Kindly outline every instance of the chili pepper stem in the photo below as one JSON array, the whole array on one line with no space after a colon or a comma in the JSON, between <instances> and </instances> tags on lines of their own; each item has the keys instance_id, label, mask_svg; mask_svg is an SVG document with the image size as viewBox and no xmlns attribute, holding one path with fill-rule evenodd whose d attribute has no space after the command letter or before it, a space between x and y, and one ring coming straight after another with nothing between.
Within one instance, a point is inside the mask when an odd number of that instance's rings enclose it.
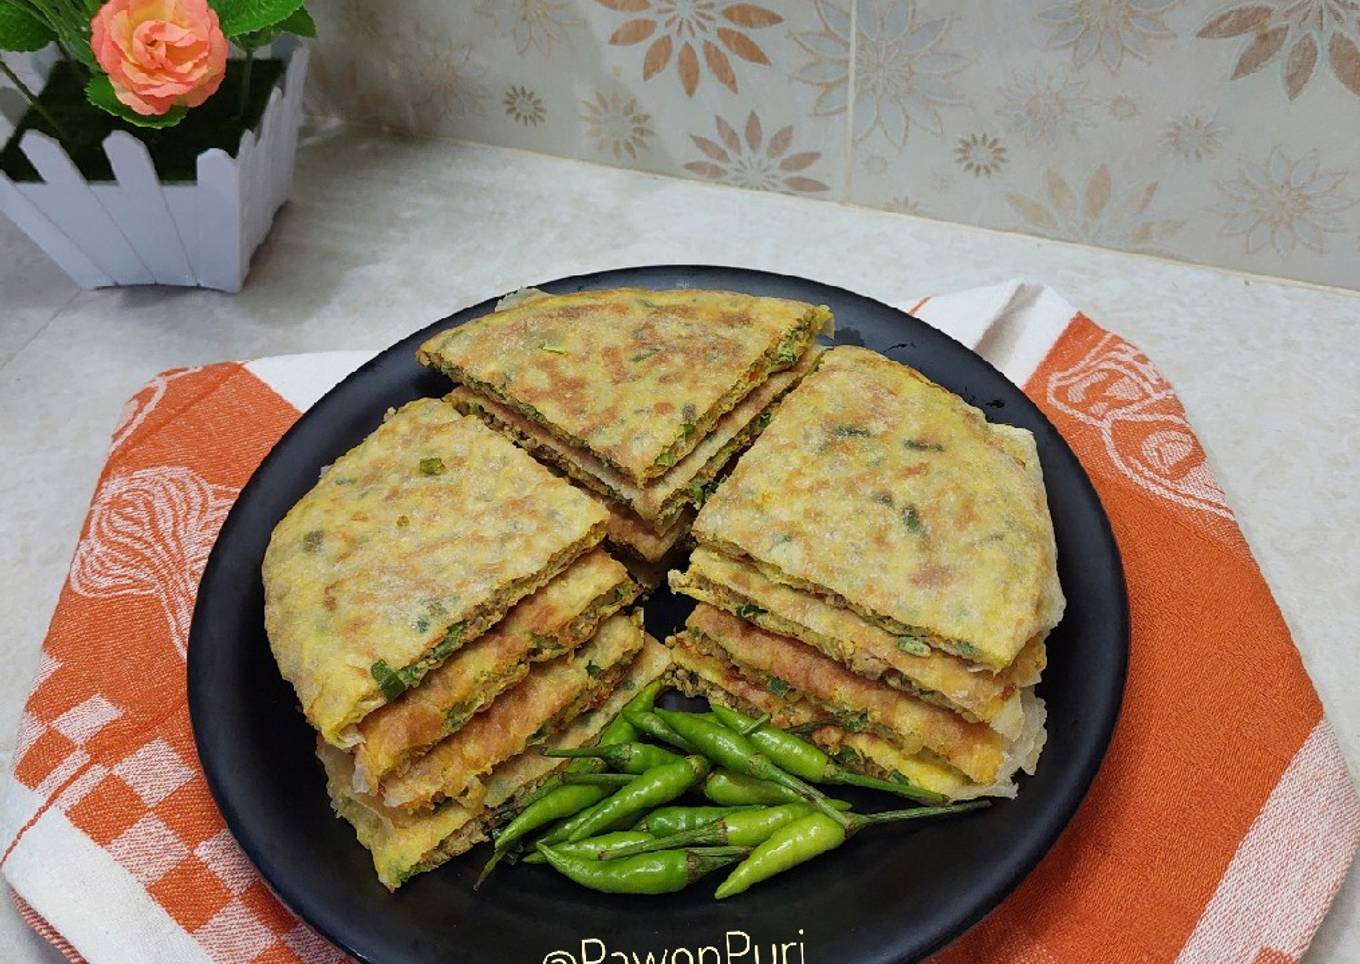
<instances>
[{"instance_id":1,"label":"chili pepper stem","mask_svg":"<svg viewBox=\"0 0 1360 964\"><path fill-rule=\"evenodd\" d=\"M907 783L899 783L861 775L837 766L829 775L837 783L856 786L888 792L927 804L936 805L943 804L947 799L944 795Z\"/></svg>"},{"instance_id":2,"label":"chili pepper stem","mask_svg":"<svg viewBox=\"0 0 1360 964\"><path fill-rule=\"evenodd\" d=\"M965 812L986 808L991 804L988 800L973 800L946 806L930 807L922 807L882 812L873 814L851 814L847 830L852 833L871 825L932 817Z\"/></svg>"},{"instance_id":3,"label":"chili pepper stem","mask_svg":"<svg viewBox=\"0 0 1360 964\"><path fill-rule=\"evenodd\" d=\"M772 719L770 713L763 713L743 728L737 731L743 736L748 736L766 724Z\"/></svg>"},{"instance_id":4,"label":"chili pepper stem","mask_svg":"<svg viewBox=\"0 0 1360 964\"><path fill-rule=\"evenodd\" d=\"M721 820L711 824L646 841L610 848L599 853L596 859L605 860L612 860L655 850L684 849L694 846L718 846L726 844L726 836Z\"/></svg>"},{"instance_id":5,"label":"chili pepper stem","mask_svg":"<svg viewBox=\"0 0 1360 964\"><path fill-rule=\"evenodd\" d=\"M479 890L482 884L487 880L507 851L495 851L492 856L485 865L473 885L473 891Z\"/></svg>"},{"instance_id":6,"label":"chili pepper stem","mask_svg":"<svg viewBox=\"0 0 1360 964\"><path fill-rule=\"evenodd\" d=\"M633 779L633 775L610 773L569 773L564 775L563 782L567 785L590 785L608 787L620 787L625 785Z\"/></svg>"},{"instance_id":7,"label":"chili pepper stem","mask_svg":"<svg viewBox=\"0 0 1360 964\"><path fill-rule=\"evenodd\" d=\"M653 738L669 744L688 754L693 754L698 752L691 743L682 737L653 712L630 712L625 714L626 718L640 731Z\"/></svg>"}]
</instances>

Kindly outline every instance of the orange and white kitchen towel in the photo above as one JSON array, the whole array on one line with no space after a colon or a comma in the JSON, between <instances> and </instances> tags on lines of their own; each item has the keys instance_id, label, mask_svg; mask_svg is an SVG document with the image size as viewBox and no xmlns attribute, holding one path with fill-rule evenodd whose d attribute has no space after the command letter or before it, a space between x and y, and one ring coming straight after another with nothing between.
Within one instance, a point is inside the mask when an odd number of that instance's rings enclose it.
<instances>
[{"instance_id":1,"label":"orange and white kitchen towel","mask_svg":"<svg viewBox=\"0 0 1360 964\"><path fill-rule=\"evenodd\" d=\"M1327 720L1286 627L1171 388L1137 348L1098 326L1042 285L1014 283L921 301L913 312L979 351L1026 391L1066 437L1099 490L1124 557L1133 628L1126 699L1105 763L1080 809L1051 852L995 912L937 956L939 962L1287 962L1299 959L1338 890L1360 839L1360 803ZM184 655L197 582L218 529L241 486L284 430L329 387L370 355L351 352L293 356L164 372L126 405L45 642L37 679L25 710L0 821L0 861L21 915L69 957L97 962L332 961L343 956L274 900L223 825L198 767L187 711Z\"/></svg>"}]
</instances>

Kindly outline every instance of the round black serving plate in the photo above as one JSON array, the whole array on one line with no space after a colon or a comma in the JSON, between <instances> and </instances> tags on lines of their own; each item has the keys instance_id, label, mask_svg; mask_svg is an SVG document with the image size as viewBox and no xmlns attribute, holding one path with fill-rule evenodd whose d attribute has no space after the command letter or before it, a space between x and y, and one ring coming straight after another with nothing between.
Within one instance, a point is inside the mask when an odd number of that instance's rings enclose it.
<instances>
[{"instance_id":1,"label":"round black serving plate","mask_svg":"<svg viewBox=\"0 0 1360 964\"><path fill-rule=\"evenodd\" d=\"M503 868L477 893L471 886L490 849L485 844L388 894L348 824L332 816L310 731L271 657L263 625L260 564L272 527L315 482L319 469L366 437L388 407L448 390L446 378L415 363L414 351L431 333L491 311L493 298L403 339L349 376L301 418L257 469L226 520L203 576L192 626L188 662L189 698L198 750L213 794L233 834L275 892L317 930L358 958L378 962L478 961L563 964L623 960L736 961L775 960L866 964L917 959L957 936L995 906L1043 856L1072 816L1101 763L1121 702L1128 646L1127 601L1118 551L1097 494L1067 444L1033 404L987 362L952 339L895 308L838 288L794 277L723 267L657 266L614 270L541 284L551 293L617 287L726 289L827 304L835 311L838 343L863 344L912 366L986 411L989 418L1030 429L1038 441L1057 538L1060 577L1067 597L1066 616L1048 640L1049 665L1038 691L1047 700L1049 738L1036 776L1024 780L1018 798L963 817L866 831L834 853L724 902L711 899L717 877L665 898L607 896L577 888L540 865ZM661 591L647 605L647 626L659 638L681 626L690 605Z\"/></svg>"}]
</instances>

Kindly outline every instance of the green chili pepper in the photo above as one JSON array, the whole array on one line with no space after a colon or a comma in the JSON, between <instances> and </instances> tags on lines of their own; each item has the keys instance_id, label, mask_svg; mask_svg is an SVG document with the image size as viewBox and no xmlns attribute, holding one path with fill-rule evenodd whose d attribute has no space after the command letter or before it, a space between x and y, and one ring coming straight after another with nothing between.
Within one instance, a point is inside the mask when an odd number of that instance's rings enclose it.
<instances>
[{"instance_id":1,"label":"green chili pepper","mask_svg":"<svg viewBox=\"0 0 1360 964\"><path fill-rule=\"evenodd\" d=\"M563 783L570 785L583 785L607 788L618 788L628 784L632 780L634 775L623 773L566 773L563 778Z\"/></svg>"},{"instance_id":2,"label":"green chili pepper","mask_svg":"<svg viewBox=\"0 0 1360 964\"><path fill-rule=\"evenodd\" d=\"M596 854L600 860L613 860L651 851L686 848L696 846L732 846L755 847L784 825L807 816L815 811L810 804L797 803L732 813L704 825L668 835L636 840L622 840L599 849Z\"/></svg>"},{"instance_id":3,"label":"green chili pepper","mask_svg":"<svg viewBox=\"0 0 1360 964\"><path fill-rule=\"evenodd\" d=\"M477 889L507 852L535 831L551 823L567 818L608 797L609 789L596 786L566 785L557 779L556 784L541 789L519 814L496 835L493 856L484 867L473 888ZM662 682L658 680L646 686L630 699L622 711L603 731L596 744L602 746L635 741L641 735L628 718L629 711L649 712L662 687ZM576 759L566 766L567 772L586 772L603 770L604 762L596 759Z\"/></svg>"},{"instance_id":4,"label":"green chili pepper","mask_svg":"<svg viewBox=\"0 0 1360 964\"><path fill-rule=\"evenodd\" d=\"M597 747L548 749L544 751L543 756L577 758L598 758L614 770L629 774L639 774L653 767L681 759L678 755L666 749L650 744L638 742L627 742Z\"/></svg>"},{"instance_id":5,"label":"green chili pepper","mask_svg":"<svg viewBox=\"0 0 1360 964\"><path fill-rule=\"evenodd\" d=\"M655 852L609 862L561 852L540 842L538 848L555 870L581 886L606 893L641 894L659 894L676 892L713 870L734 862L751 852L745 848L729 847Z\"/></svg>"},{"instance_id":6,"label":"green chili pepper","mask_svg":"<svg viewBox=\"0 0 1360 964\"><path fill-rule=\"evenodd\" d=\"M643 712L636 711L625 714L636 729L658 741L670 744L688 754L693 754L698 752L691 744L677 733L652 711Z\"/></svg>"},{"instance_id":7,"label":"green chili pepper","mask_svg":"<svg viewBox=\"0 0 1360 964\"><path fill-rule=\"evenodd\" d=\"M648 842L653 839L651 834L634 830L613 832L590 838L574 843L559 844L555 849L562 853L593 858L598 858L601 852L608 849ZM523 857L523 863L537 864L546 862L546 858L537 850Z\"/></svg>"},{"instance_id":8,"label":"green chili pepper","mask_svg":"<svg viewBox=\"0 0 1360 964\"><path fill-rule=\"evenodd\" d=\"M832 806L825 795L800 779L789 774L772 763L749 739L697 714L655 709L656 714L685 740L693 744L706 756L718 764L759 779L768 780L793 791L802 799L843 825L847 819Z\"/></svg>"},{"instance_id":9,"label":"green chili pepper","mask_svg":"<svg viewBox=\"0 0 1360 964\"><path fill-rule=\"evenodd\" d=\"M755 807L741 806L708 807L668 806L654 810L635 825L633 829L655 836L667 835L677 833L707 824L733 813L754 809Z\"/></svg>"},{"instance_id":10,"label":"green chili pepper","mask_svg":"<svg viewBox=\"0 0 1360 964\"><path fill-rule=\"evenodd\" d=\"M705 797L715 804L722 806L760 805L764 806L788 803L802 802L802 798L795 792L778 784L737 773L727 769L720 768L713 771L705 781L702 790ZM850 810L850 803L833 799L831 804L838 809Z\"/></svg>"},{"instance_id":11,"label":"green chili pepper","mask_svg":"<svg viewBox=\"0 0 1360 964\"><path fill-rule=\"evenodd\" d=\"M852 834L874 824L923 818L977 809L988 805L988 801L973 801L946 807L925 807L867 815L850 814L846 823L838 823L819 811L783 825L753 849L750 856L733 870L715 892L715 898L721 899L744 892L753 885L838 847Z\"/></svg>"},{"instance_id":12,"label":"green chili pepper","mask_svg":"<svg viewBox=\"0 0 1360 964\"><path fill-rule=\"evenodd\" d=\"M883 780L855 773L839 765L818 746L801 738L722 706L713 705L713 715L725 726L744 735L775 764L793 775L812 782L851 785L880 790L931 804L942 804L946 798L941 794L907 783Z\"/></svg>"},{"instance_id":13,"label":"green chili pepper","mask_svg":"<svg viewBox=\"0 0 1360 964\"><path fill-rule=\"evenodd\" d=\"M707 775L710 763L702 757L691 756L652 769L632 778L629 783L607 798L572 817L543 839L545 843L574 842L622 826L628 826L640 814L679 797Z\"/></svg>"}]
</instances>

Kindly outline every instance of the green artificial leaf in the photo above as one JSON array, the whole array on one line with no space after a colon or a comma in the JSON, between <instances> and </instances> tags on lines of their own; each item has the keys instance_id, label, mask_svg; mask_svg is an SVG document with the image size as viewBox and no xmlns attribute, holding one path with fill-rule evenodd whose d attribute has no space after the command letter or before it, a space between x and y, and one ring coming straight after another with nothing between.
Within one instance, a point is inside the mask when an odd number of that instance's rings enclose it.
<instances>
[{"instance_id":1,"label":"green artificial leaf","mask_svg":"<svg viewBox=\"0 0 1360 964\"><path fill-rule=\"evenodd\" d=\"M316 36L316 24L305 6L299 6L295 12L277 24L277 28L283 32L290 33L297 36L311 38Z\"/></svg>"},{"instance_id":2,"label":"green artificial leaf","mask_svg":"<svg viewBox=\"0 0 1360 964\"><path fill-rule=\"evenodd\" d=\"M217 12L221 29L229 40L277 25L293 16L302 5L302 0L212 0L211 5Z\"/></svg>"},{"instance_id":3,"label":"green artificial leaf","mask_svg":"<svg viewBox=\"0 0 1360 964\"><path fill-rule=\"evenodd\" d=\"M86 88L86 94L91 104L111 114L137 126L148 128L167 128L178 124L188 112L184 105L175 105L164 115L141 115L117 99L110 80L106 74L99 73L92 76Z\"/></svg>"},{"instance_id":4,"label":"green artificial leaf","mask_svg":"<svg viewBox=\"0 0 1360 964\"><path fill-rule=\"evenodd\" d=\"M57 39L55 32L45 23L12 0L0 0L0 50L23 52L38 51Z\"/></svg>"},{"instance_id":5,"label":"green artificial leaf","mask_svg":"<svg viewBox=\"0 0 1360 964\"><path fill-rule=\"evenodd\" d=\"M280 26L272 26L256 31L239 35L232 39L232 43L241 49L247 51L251 51L271 43L280 36L282 32Z\"/></svg>"}]
</instances>

